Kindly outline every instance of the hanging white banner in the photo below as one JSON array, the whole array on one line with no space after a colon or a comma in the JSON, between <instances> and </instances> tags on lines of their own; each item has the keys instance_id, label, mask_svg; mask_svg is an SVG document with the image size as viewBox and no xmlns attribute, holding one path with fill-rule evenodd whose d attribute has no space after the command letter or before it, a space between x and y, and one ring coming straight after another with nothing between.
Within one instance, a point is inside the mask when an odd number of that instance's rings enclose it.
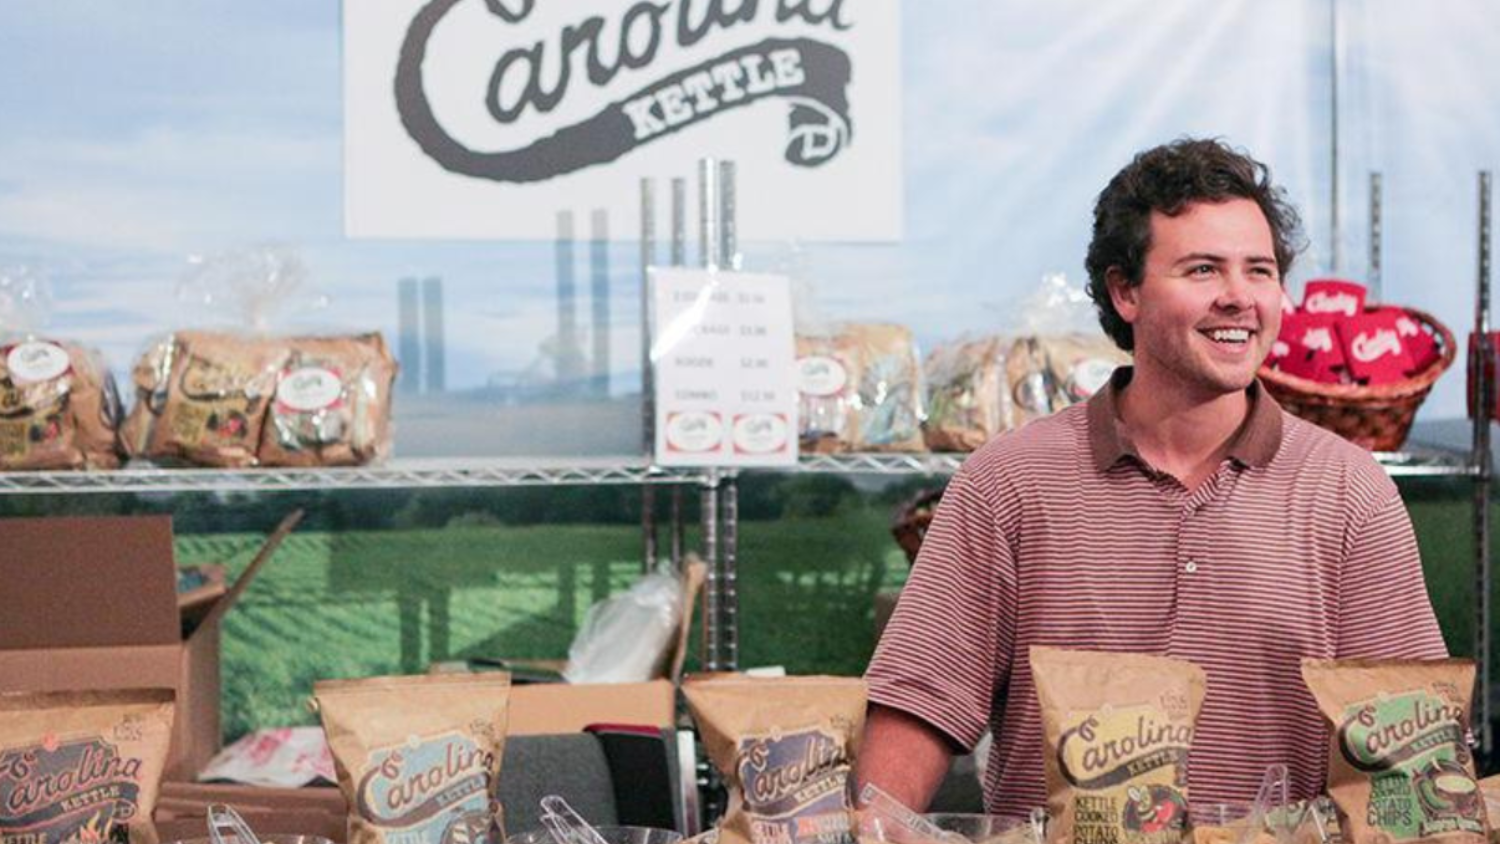
<instances>
[{"instance_id":1,"label":"hanging white banner","mask_svg":"<svg viewBox=\"0 0 1500 844\"><path fill-rule=\"evenodd\" d=\"M687 176L700 156L737 161L743 185L739 198L740 235L746 239L891 240L901 236L899 7L897 0L578 0L543 3L527 0L363 0L343 5L345 126L345 228L352 237L552 238L556 210L604 207L614 232L638 232L640 178Z\"/></svg>"}]
</instances>

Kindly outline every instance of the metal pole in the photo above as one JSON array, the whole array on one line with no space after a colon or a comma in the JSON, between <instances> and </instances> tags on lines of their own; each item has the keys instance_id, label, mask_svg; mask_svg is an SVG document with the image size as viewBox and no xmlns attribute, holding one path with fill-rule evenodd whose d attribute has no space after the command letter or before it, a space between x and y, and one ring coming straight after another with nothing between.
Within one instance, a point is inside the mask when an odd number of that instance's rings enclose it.
<instances>
[{"instance_id":1,"label":"metal pole","mask_svg":"<svg viewBox=\"0 0 1500 844\"><path fill-rule=\"evenodd\" d=\"M719 173L714 158L704 158L699 160L699 214L700 236L700 266L712 270L720 266L717 253L720 245L719 224Z\"/></svg>"},{"instance_id":2,"label":"metal pole","mask_svg":"<svg viewBox=\"0 0 1500 844\"><path fill-rule=\"evenodd\" d=\"M589 368L589 392L591 397L600 400L607 400L609 395L611 336L610 307L608 217L605 209L595 209L590 215L590 300L592 323L592 352Z\"/></svg>"},{"instance_id":3,"label":"metal pole","mask_svg":"<svg viewBox=\"0 0 1500 844\"><path fill-rule=\"evenodd\" d=\"M567 394L574 394L577 389L577 334L575 308L576 292L574 274L574 219L571 211L558 211L556 219L557 235L555 244L557 315L557 347L555 353L556 380Z\"/></svg>"},{"instance_id":4,"label":"metal pole","mask_svg":"<svg viewBox=\"0 0 1500 844\"><path fill-rule=\"evenodd\" d=\"M1339 178L1339 81L1342 68L1342 43L1338 10L1340 0L1328 0L1331 36L1331 60L1330 159L1330 266L1332 274L1337 275L1341 266Z\"/></svg>"},{"instance_id":5,"label":"metal pole","mask_svg":"<svg viewBox=\"0 0 1500 844\"><path fill-rule=\"evenodd\" d=\"M1477 723L1480 754L1488 761L1492 753L1490 642L1491 632L1491 602L1489 501L1492 476L1490 421L1494 400L1494 358L1489 336L1491 240L1491 173L1482 170L1479 175L1479 244L1474 358L1469 361L1473 378L1474 509L1476 550L1474 658L1477 666L1478 678L1474 714Z\"/></svg>"},{"instance_id":6,"label":"metal pole","mask_svg":"<svg viewBox=\"0 0 1500 844\"><path fill-rule=\"evenodd\" d=\"M738 482L736 474L732 473L725 479L722 493L721 548L720 607L721 615L720 632L722 644L720 660L725 670L737 670L739 665L737 565ZM743 266L737 246L736 165L731 161L721 161L718 166L719 266L738 271Z\"/></svg>"},{"instance_id":7,"label":"metal pole","mask_svg":"<svg viewBox=\"0 0 1500 844\"><path fill-rule=\"evenodd\" d=\"M717 470L710 470L700 493L702 538L704 561L707 568L705 584L706 609L703 620L705 643L705 664L708 671L720 671L726 668L721 659L723 648L723 636L721 627L722 607L722 588L718 546L720 493L721 481Z\"/></svg>"},{"instance_id":8,"label":"metal pole","mask_svg":"<svg viewBox=\"0 0 1500 844\"><path fill-rule=\"evenodd\" d=\"M736 164L732 161L721 161L718 166L719 186L719 266L737 271L742 268L742 257L738 252L736 180Z\"/></svg>"},{"instance_id":9,"label":"metal pole","mask_svg":"<svg viewBox=\"0 0 1500 844\"><path fill-rule=\"evenodd\" d=\"M640 267L641 271L640 316L641 416L643 453L649 458L654 454L654 385L653 368L650 359L650 282L649 271L655 259L655 200L654 181L643 177L640 181L641 204L640 208L641 224ZM655 509L655 489L650 483L641 486L641 521L643 540L643 572L648 573L655 569L658 554Z\"/></svg>"},{"instance_id":10,"label":"metal pole","mask_svg":"<svg viewBox=\"0 0 1500 844\"><path fill-rule=\"evenodd\" d=\"M686 203L687 191L687 179L675 176L671 181L670 213L671 217L670 261L672 266L681 267L686 265L687 221ZM682 487L674 485L671 491L671 558L674 565L680 569L685 541L685 525L682 515Z\"/></svg>"},{"instance_id":11,"label":"metal pole","mask_svg":"<svg viewBox=\"0 0 1500 844\"><path fill-rule=\"evenodd\" d=\"M707 571L705 586L708 606L705 615L705 632L709 671L723 670L727 667L723 659L725 651L723 626L725 572L720 553L720 529L719 512L723 482L718 470L711 470L701 496L702 543ZM712 157L699 160L699 250L700 265L711 272L719 269L719 200L719 170Z\"/></svg>"},{"instance_id":12,"label":"metal pole","mask_svg":"<svg viewBox=\"0 0 1500 844\"><path fill-rule=\"evenodd\" d=\"M671 266L681 267L686 265L686 205L687 183L685 178L678 177L671 179Z\"/></svg>"},{"instance_id":13,"label":"metal pole","mask_svg":"<svg viewBox=\"0 0 1500 844\"><path fill-rule=\"evenodd\" d=\"M720 631L722 642L721 664L724 670L734 671L739 669L737 564L738 486L736 475L731 474L724 482L722 493L723 514L720 527L722 540L720 555L722 566L720 609L722 617Z\"/></svg>"},{"instance_id":14,"label":"metal pole","mask_svg":"<svg viewBox=\"0 0 1500 844\"><path fill-rule=\"evenodd\" d=\"M1369 177L1369 246L1368 299L1372 302L1381 302L1383 281L1382 274L1383 218L1382 202L1383 198L1382 173L1373 170Z\"/></svg>"}]
</instances>

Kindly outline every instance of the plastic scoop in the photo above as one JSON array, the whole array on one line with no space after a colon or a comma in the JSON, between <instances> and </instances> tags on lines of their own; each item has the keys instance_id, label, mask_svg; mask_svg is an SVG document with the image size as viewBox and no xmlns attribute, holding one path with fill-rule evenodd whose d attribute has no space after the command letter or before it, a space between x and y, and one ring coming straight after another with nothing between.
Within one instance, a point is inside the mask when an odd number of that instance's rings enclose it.
<instances>
[{"instance_id":1,"label":"plastic scoop","mask_svg":"<svg viewBox=\"0 0 1500 844\"><path fill-rule=\"evenodd\" d=\"M1036 807L1031 810L1028 819L1030 824L1033 840L1038 844L1044 844L1046 840L1046 826L1048 818L1046 810L1041 807Z\"/></svg>"},{"instance_id":2,"label":"plastic scoop","mask_svg":"<svg viewBox=\"0 0 1500 844\"><path fill-rule=\"evenodd\" d=\"M1238 839L1238 844L1252 844L1262 829L1269 829L1280 844L1287 844L1291 837L1284 814L1280 822L1275 821L1275 814L1279 808L1285 814L1289 803L1289 772L1286 764L1279 763L1269 766L1266 770L1246 823Z\"/></svg>"},{"instance_id":3,"label":"plastic scoop","mask_svg":"<svg viewBox=\"0 0 1500 844\"><path fill-rule=\"evenodd\" d=\"M541 798L540 805L543 810L542 823L560 844L608 844L592 825L585 820L559 795L549 795Z\"/></svg>"},{"instance_id":4,"label":"plastic scoop","mask_svg":"<svg viewBox=\"0 0 1500 844\"><path fill-rule=\"evenodd\" d=\"M859 804L864 813L864 821L873 824L873 832L879 839L897 844L913 844L920 841L935 841L947 844L968 844L967 839L955 833L943 830L902 803L891 795L872 783L867 783L860 793Z\"/></svg>"},{"instance_id":5,"label":"plastic scoop","mask_svg":"<svg viewBox=\"0 0 1500 844\"><path fill-rule=\"evenodd\" d=\"M208 805L207 814L210 840L215 844L232 844L226 840L226 836L234 836L234 844L261 844L258 838L239 814L229 806L220 804Z\"/></svg>"}]
</instances>

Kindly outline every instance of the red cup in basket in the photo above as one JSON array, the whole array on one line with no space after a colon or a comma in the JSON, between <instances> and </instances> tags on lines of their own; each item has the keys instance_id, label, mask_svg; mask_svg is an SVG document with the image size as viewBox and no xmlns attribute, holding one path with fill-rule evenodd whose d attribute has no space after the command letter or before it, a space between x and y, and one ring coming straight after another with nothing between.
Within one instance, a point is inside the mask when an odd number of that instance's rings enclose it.
<instances>
[{"instance_id":1,"label":"red cup in basket","mask_svg":"<svg viewBox=\"0 0 1500 844\"><path fill-rule=\"evenodd\" d=\"M1277 361L1279 369L1295 376L1325 383L1339 383L1341 379L1340 371L1344 365L1343 349L1334 326L1335 317L1324 315L1298 314L1284 316L1278 341L1286 344L1286 354Z\"/></svg>"},{"instance_id":2,"label":"red cup in basket","mask_svg":"<svg viewBox=\"0 0 1500 844\"><path fill-rule=\"evenodd\" d=\"M1413 365L1407 374L1413 375L1426 369L1441 358L1441 351L1434 336L1422 328L1418 320L1403 308L1381 308L1378 312L1393 311L1397 314L1395 322L1398 334L1412 359Z\"/></svg>"},{"instance_id":3,"label":"red cup in basket","mask_svg":"<svg viewBox=\"0 0 1500 844\"><path fill-rule=\"evenodd\" d=\"M1304 297L1301 310L1307 314L1337 315L1341 317L1356 317L1364 311L1366 296L1366 288L1362 285L1352 281L1341 279L1315 279L1307 282L1304 289Z\"/></svg>"},{"instance_id":4,"label":"red cup in basket","mask_svg":"<svg viewBox=\"0 0 1500 844\"><path fill-rule=\"evenodd\" d=\"M1401 381L1413 370L1415 364L1399 332L1397 323L1403 314L1395 309L1385 308L1338 322L1338 329L1347 366L1352 376L1370 384L1383 384Z\"/></svg>"}]
</instances>

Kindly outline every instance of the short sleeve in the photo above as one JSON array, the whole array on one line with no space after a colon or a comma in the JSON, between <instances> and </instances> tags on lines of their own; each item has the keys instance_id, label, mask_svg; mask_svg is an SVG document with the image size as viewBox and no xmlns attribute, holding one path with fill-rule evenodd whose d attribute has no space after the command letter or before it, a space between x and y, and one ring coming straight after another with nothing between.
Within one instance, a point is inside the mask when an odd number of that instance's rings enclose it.
<instances>
[{"instance_id":1,"label":"short sleeve","mask_svg":"<svg viewBox=\"0 0 1500 844\"><path fill-rule=\"evenodd\" d=\"M1341 576L1337 658L1369 658L1440 659L1448 654L1427 592L1420 557L1408 514L1394 484L1385 478L1385 494L1366 518L1352 522Z\"/></svg>"},{"instance_id":2,"label":"short sleeve","mask_svg":"<svg viewBox=\"0 0 1500 844\"><path fill-rule=\"evenodd\" d=\"M1009 677L1014 649L1015 566L1012 540L1004 534L997 513L1010 505L978 479L968 464L949 483L925 537L920 553L867 671L871 702L905 712L923 720L966 749L972 749L988 727L995 690Z\"/></svg>"}]
</instances>

